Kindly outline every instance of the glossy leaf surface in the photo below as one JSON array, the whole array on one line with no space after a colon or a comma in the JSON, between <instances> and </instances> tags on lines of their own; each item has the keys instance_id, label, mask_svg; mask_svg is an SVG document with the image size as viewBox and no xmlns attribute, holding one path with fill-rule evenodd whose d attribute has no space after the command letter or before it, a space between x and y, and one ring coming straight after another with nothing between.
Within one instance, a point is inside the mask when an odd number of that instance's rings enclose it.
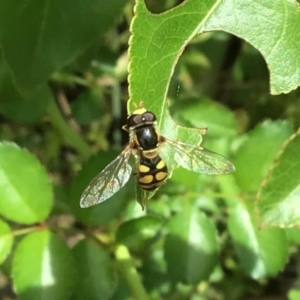
<instances>
[{"instance_id":1,"label":"glossy leaf surface","mask_svg":"<svg viewBox=\"0 0 300 300\"><path fill-rule=\"evenodd\" d=\"M61 67L71 60L75 59L83 51L105 32L112 24L126 2L125 0L102 1L92 0L85 1L81 0L77 1L50 1L44 0L24 1L22 5L16 0L10 1L0 1L0 41L5 59L13 73L14 78L23 93L30 93L41 83L46 80L54 70ZM23 52L20 56L20 48Z\"/></svg>"},{"instance_id":2,"label":"glossy leaf surface","mask_svg":"<svg viewBox=\"0 0 300 300\"><path fill-rule=\"evenodd\" d=\"M204 213L200 212L189 204L186 204L183 208L183 210L171 218L167 227L168 232L166 238L164 248L164 253L169 276L174 282L183 282L193 284L207 279L216 265L219 251L218 246L216 229Z\"/></svg>"},{"instance_id":3,"label":"glossy leaf surface","mask_svg":"<svg viewBox=\"0 0 300 300\"><path fill-rule=\"evenodd\" d=\"M155 15L148 11L143 1L138 1L135 8L136 14L131 27L132 36L131 36L129 53L131 62L129 68L129 89L131 98L129 102L128 111L132 112L132 103L139 104L142 100L148 109L156 113L162 133L172 139L185 139L192 144L202 141L198 131L189 130L176 126L167 112L166 96L170 79L173 73L175 65L182 51L197 33L212 30L224 30L234 34L248 41L262 53L267 61L271 74L271 89L273 93L287 92L297 87L300 81L300 74L294 62L300 60L300 56L296 50L299 42L298 33L294 30L287 30L295 27L299 20L295 2L289 1L285 5L278 0L271 3L267 0L256 2L249 0L239 4L232 1L209 1L187 0L177 7L162 14ZM264 22L266 14L268 16L272 12L272 16L268 18L268 23ZM285 59L277 59L282 55L278 53L286 53ZM265 31L270 33L266 42ZM271 33L268 28L272 28Z\"/></svg>"},{"instance_id":4,"label":"glossy leaf surface","mask_svg":"<svg viewBox=\"0 0 300 300\"><path fill-rule=\"evenodd\" d=\"M232 111L228 108L212 100L200 97L202 99L185 99L181 101L176 101L172 106L172 110L176 108L177 113L174 117L178 116L179 121L190 126L198 128L208 128L207 135L210 137L214 137L218 138L223 137L230 137L236 135L237 131L237 125L236 120Z\"/></svg>"},{"instance_id":5,"label":"glossy leaf surface","mask_svg":"<svg viewBox=\"0 0 300 300\"><path fill-rule=\"evenodd\" d=\"M256 192L259 188L263 180L281 148L282 145L292 132L290 125L286 122L278 121L276 122L265 122L255 128L247 135L246 139L237 151L234 161L236 168L234 175L241 190L245 192Z\"/></svg>"},{"instance_id":6,"label":"glossy leaf surface","mask_svg":"<svg viewBox=\"0 0 300 300\"><path fill-rule=\"evenodd\" d=\"M5 116L9 118L14 121L27 123L31 124L41 119L46 113L49 101L53 100L53 96L49 87L45 83L41 85L28 97L24 97L17 88L14 82L11 74L9 69L5 63L3 58L0 54L0 112Z\"/></svg>"},{"instance_id":7,"label":"glossy leaf surface","mask_svg":"<svg viewBox=\"0 0 300 300\"><path fill-rule=\"evenodd\" d=\"M287 93L299 86L300 82L300 71L298 67L300 60L300 56L298 51L300 38L300 32L296 29L300 24L299 13L299 4L295 1L282 1L278 0L270 1L266 0L254 1L250 0L238 1L228 0L230 1L217 1L209 19L200 30L223 30L244 39L257 49L263 56L267 64L270 71L270 85L272 94Z\"/></svg>"},{"instance_id":8,"label":"glossy leaf surface","mask_svg":"<svg viewBox=\"0 0 300 300\"><path fill-rule=\"evenodd\" d=\"M30 224L45 220L48 216L51 210L53 202L53 192L49 179L45 170L34 156L25 150L12 143L0 143L0 194L1 198L0 205L0 213L8 219L19 223Z\"/></svg>"},{"instance_id":9,"label":"glossy leaf surface","mask_svg":"<svg viewBox=\"0 0 300 300\"><path fill-rule=\"evenodd\" d=\"M248 274L253 278L258 279L276 275L284 266L288 259L287 241L285 233L282 229L276 228L269 228L259 229L257 220L253 213L253 208L251 205L249 208L242 203L236 203L236 205L231 209L228 222L229 227L229 231L232 237L237 253L241 265Z\"/></svg>"},{"instance_id":10,"label":"glossy leaf surface","mask_svg":"<svg viewBox=\"0 0 300 300\"><path fill-rule=\"evenodd\" d=\"M259 193L257 203L258 212L260 217L262 226L279 226L283 227L300 226L300 211L299 207L300 191L300 159L299 155L300 143L300 137L298 132L290 138L284 146L281 152L269 173L268 173Z\"/></svg>"},{"instance_id":11,"label":"glossy leaf surface","mask_svg":"<svg viewBox=\"0 0 300 300\"><path fill-rule=\"evenodd\" d=\"M148 246L155 241L155 237L157 237L162 227L162 221L158 218L153 217L149 216L146 216L128 221L124 223L120 226L116 236L118 243L126 245L130 249L140 249L144 247L144 246Z\"/></svg>"},{"instance_id":12,"label":"glossy leaf surface","mask_svg":"<svg viewBox=\"0 0 300 300\"><path fill-rule=\"evenodd\" d=\"M129 91L131 99L128 103L128 111L133 112L132 103L139 104L142 100L146 108L152 111L157 115L159 127L163 135L173 140L180 140L192 145L201 143L202 139L201 131L193 129L183 128L174 123L168 112L166 96L172 74L179 57L183 50L196 34L209 30L224 30L232 33L248 41L258 49L265 57L271 72L271 88L274 93L286 92L296 87L300 81L300 75L293 62L300 60L299 54L294 51L291 54L291 49L298 49L295 45L299 39L295 38L295 30L289 36L288 31L281 32L278 19L282 20L285 29L294 26L298 21L295 4L288 3L285 11L282 3L275 1L272 5L267 1L258 2L248 1L242 4L231 1L208 1L187 0L173 9L161 14L154 15L148 11L143 1L138 1L135 8L136 14L131 27L132 35L130 41ZM284 52L289 54L284 61L284 66L278 67L278 52ZM271 23L273 30L269 36L268 43L264 39L264 32L270 28ZM270 24L267 24L261 20L271 11L275 13L268 20ZM282 69L290 73L282 77ZM174 154L171 149L168 156L173 158ZM241 19L236 20L235 16L245 16ZM238 22L246 26L241 27ZM287 18L282 18L283 13ZM226 24L221 23L226 19ZM289 81L284 81L288 77Z\"/></svg>"},{"instance_id":13,"label":"glossy leaf surface","mask_svg":"<svg viewBox=\"0 0 300 300\"><path fill-rule=\"evenodd\" d=\"M63 241L55 235L49 231L45 231L33 233L28 235L18 244L13 261L13 282L15 290L20 300L38 300L42 299L46 300L51 299L62 300L69 299L75 278L75 269L73 263L71 252Z\"/></svg>"},{"instance_id":14,"label":"glossy leaf surface","mask_svg":"<svg viewBox=\"0 0 300 300\"><path fill-rule=\"evenodd\" d=\"M107 252L93 241L83 240L76 244L72 250L74 258L76 262L77 279L75 293L75 299L79 300L84 299L96 300L101 299L110 299L116 288L117 284L117 280L115 267Z\"/></svg>"},{"instance_id":15,"label":"glossy leaf surface","mask_svg":"<svg viewBox=\"0 0 300 300\"><path fill-rule=\"evenodd\" d=\"M12 247L13 241L13 236L11 232L11 230L8 224L1 220L0 221L0 264L5 260L7 256L10 252Z\"/></svg>"}]
</instances>

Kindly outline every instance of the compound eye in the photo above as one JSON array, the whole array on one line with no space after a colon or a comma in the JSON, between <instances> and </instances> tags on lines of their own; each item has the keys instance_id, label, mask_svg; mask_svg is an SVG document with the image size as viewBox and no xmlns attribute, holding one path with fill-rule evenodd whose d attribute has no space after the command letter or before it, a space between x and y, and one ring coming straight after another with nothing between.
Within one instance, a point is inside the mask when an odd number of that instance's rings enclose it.
<instances>
[{"instance_id":1,"label":"compound eye","mask_svg":"<svg viewBox=\"0 0 300 300\"><path fill-rule=\"evenodd\" d=\"M156 121L156 117L153 113L148 111L149 112L145 112L142 116L143 116L142 120L148 122L152 122Z\"/></svg>"},{"instance_id":2,"label":"compound eye","mask_svg":"<svg viewBox=\"0 0 300 300\"><path fill-rule=\"evenodd\" d=\"M138 114L136 115L132 115L128 118L127 123L127 125L129 128L137 125L141 123L142 121L142 115Z\"/></svg>"}]
</instances>

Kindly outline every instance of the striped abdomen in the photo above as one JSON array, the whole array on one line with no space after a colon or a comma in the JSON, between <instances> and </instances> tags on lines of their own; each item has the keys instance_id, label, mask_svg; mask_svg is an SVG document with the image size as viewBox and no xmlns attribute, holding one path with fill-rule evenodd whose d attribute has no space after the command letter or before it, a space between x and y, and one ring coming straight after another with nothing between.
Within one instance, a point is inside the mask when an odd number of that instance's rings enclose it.
<instances>
[{"instance_id":1,"label":"striped abdomen","mask_svg":"<svg viewBox=\"0 0 300 300\"><path fill-rule=\"evenodd\" d=\"M152 154L150 157L146 157L146 153L140 155L140 160L139 162L137 175L138 177L138 181L141 187L146 190L150 191L154 190L163 184L167 178L168 174L167 167L165 163L161 158L157 152L154 158Z\"/></svg>"}]
</instances>

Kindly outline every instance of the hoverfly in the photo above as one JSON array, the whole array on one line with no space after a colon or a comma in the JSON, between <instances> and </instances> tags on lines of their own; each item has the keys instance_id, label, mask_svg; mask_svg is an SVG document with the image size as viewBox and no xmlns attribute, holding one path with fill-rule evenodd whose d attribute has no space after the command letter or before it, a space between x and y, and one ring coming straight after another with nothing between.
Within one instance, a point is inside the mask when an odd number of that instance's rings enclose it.
<instances>
[{"instance_id":1,"label":"hoverfly","mask_svg":"<svg viewBox=\"0 0 300 300\"><path fill-rule=\"evenodd\" d=\"M83 192L80 201L80 207L85 208L103 202L108 199L120 190L128 181L132 173L132 167L129 160L132 155L135 159L136 193L137 201L141 204L143 208L147 200L151 198L159 187L167 180L169 173L164 157L165 153L164 149L170 147L175 154L174 158L178 165L189 170L199 173L208 174L225 174L235 171L234 165L224 157L216 153L207 150L199 146L195 146L177 141L170 140L159 134L156 125L156 117L154 113L145 109L141 103L127 119L127 124L122 128L129 133L129 143L117 158L104 168L90 183Z\"/></svg>"}]
</instances>

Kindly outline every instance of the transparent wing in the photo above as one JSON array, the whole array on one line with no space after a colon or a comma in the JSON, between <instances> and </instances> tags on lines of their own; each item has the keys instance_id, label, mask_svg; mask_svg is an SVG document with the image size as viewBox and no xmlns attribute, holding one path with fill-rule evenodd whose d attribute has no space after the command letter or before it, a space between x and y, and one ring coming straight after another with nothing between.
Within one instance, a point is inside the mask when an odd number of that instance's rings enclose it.
<instances>
[{"instance_id":1,"label":"transparent wing","mask_svg":"<svg viewBox=\"0 0 300 300\"><path fill-rule=\"evenodd\" d=\"M195 146L176 141L166 139L166 140L162 146L160 153L167 163L168 161L168 156L172 154L174 155L174 159L177 164L186 169L199 173L213 175L230 173L234 171L235 169L234 165L226 158L219 154L210 151L203 148L199 146Z\"/></svg>"},{"instance_id":2,"label":"transparent wing","mask_svg":"<svg viewBox=\"0 0 300 300\"><path fill-rule=\"evenodd\" d=\"M132 168L128 162L131 154L131 149L128 145L117 158L113 161L91 181L82 194L80 201L80 206L83 208L89 207L102 202L108 199L123 187L128 181L132 172Z\"/></svg>"}]
</instances>

